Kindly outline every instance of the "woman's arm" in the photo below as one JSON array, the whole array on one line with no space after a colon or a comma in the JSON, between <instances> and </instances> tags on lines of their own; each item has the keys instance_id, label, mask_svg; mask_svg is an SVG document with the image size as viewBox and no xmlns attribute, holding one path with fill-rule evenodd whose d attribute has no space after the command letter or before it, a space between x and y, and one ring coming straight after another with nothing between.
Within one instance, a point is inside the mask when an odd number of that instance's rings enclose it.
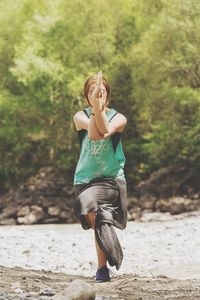
<instances>
[{"instance_id":1,"label":"woman's arm","mask_svg":"<svg viewBox=\"0 0 200 300\"><path fill-rule=\"evenodd\" d=\"M93 115L94 113L94 117L96 124L96 125L99 131L102 135L107 134L109 131L109 125L108 120L107 120L105 111L102 111L100 105L99 106L99 102L98 98L93 106L92 111Z\"/></svg>"},{"instance_id":2,"label":"woman's arm","mask_svg":"<svg viewBox=\"0 0 200 300\"><path fill-rule=\"evenodd\" d=\"M97 81L93 91L90 99L92 106L92 111L95 121L98 132L103 136L103 138L107 137L118 131L119 132L123 131L123 130L126 125L127 121L126 117L121 114L117 114L117 116L110 121L112 122L108 122L105 111L104 106L106 105L106 101L107 93L105 88L102 82L102 73L100 70L97 75Z\"/></svg>"},{"instance_id":3,"label":"woman's arm","mask_svg":"<svg viewBox=\"0 0 200 300\"><path fill-rule=\"evenodd\" d=\"M106 104L106 97L107 95L106 90L102 83L102 72L97 73L97 81L91 95L89 99L92 107L92 114L90 119L86 117L85 113L82 111L77 112L74 117L74 120L77 131L78 130L84 129L88 131L88 138L92 140L99 140L107 137L118 131L118 132L122 132L126 125L127 121L126 117L118 113L117 116L112 119L111 122L108 122L104 108Z\"/></svg>"},{"instance_id":4,"label":"woman's arm","mask_svg":"<svg viewBox=\"0 0 200 300\"><path fill-rule=\"evenodd\" d=\"M99 140L103 138L103 136L99 131L97 127L96 122L94 116L95 115L91 115L88 127L88 138L91 140Z\"/></svg>"},{"instance_id":5,"label":"woman's arm","mask_svg":"<svg viewBox=\"0 0 200 300\"><path fill-rule=\"evenodd\" d=\"M117 113L117 114L109 123L108 121L105 112L97 109L93 108L94 114L95 119L97 128L100 133L101 134L102 134L104 138L110 136L116 132L122 132L125 127L127 123L127 119L123 114Z\"/></svg>"},{"instance_id":6,"label":"woman's arm","mask_svg":"<svg viewBox=\"0 0 200 300\"><path fill-rule=\"evenodd\" d=\"M109 137L110 136L116 132L122 132L126 125L127 121L126 117L123 115L119 113L108 123L107 119L105 119L108 127L108 129L107 133L101 134L103 133L100 133L97 127L95 120L95 116L91 115L90 119L87 117L83 111L78 111L74 116L74 121L76 129L79 130L84 129L88 131L88 138L91 140L98 140ZM99 118L101 123L102 122L101 120L101 115Z\"/></svg>"},{"instance_id":7,"label":"woman's arm","mask_svg":"<svg viewBox=\"0 0 200 300\"><path fill-rule=\"evenodd\" d=\"M101 108L103 108L102 104L106 103L106 96L104 96L97 98L97 95L100 91L100 85L96 84L98 85L95 88L95 92L92 101L92 109L93 117L94 117L97 129L101 135L103 135L104 138L109 136L118 131L119 132L123 131L124 127L126 126L127 120L125 116L119 113L110 121L112 122L108 122L105 111Z\"/></svg>"},{"instance_id":8,"label":"woman's arm","mask_svg":"<svg viewBox=\"0 0 200 300\"><path fill-rule=\"evenodd\" d=\"M78 111L74 116L73 121L74 119L75 126L78 131L82 129L84 129L88 131L88 138L92 140L99 140L103 138L103 137L99 132L96 125L94 117L93 118L92 114L90 120L85 114L83 111Z\"/></svg>"}]
</instances>

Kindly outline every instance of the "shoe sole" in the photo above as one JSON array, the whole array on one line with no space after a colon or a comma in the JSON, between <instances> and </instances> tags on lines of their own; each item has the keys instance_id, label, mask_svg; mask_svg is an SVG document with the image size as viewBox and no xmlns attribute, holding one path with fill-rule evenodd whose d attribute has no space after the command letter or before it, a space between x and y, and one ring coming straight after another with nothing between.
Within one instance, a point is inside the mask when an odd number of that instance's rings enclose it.
<instances>
[{"instance_id":1,"label":"shoe sole","mask_svg":"<svg viewBox=\"0 0 200 300\"><path fill-rule=\"evenodd\" d=\"M100 283L107 282L111 281L111 279L107 279L109 280L96 280L96 283Z\"/></svg>"}]
</instances>

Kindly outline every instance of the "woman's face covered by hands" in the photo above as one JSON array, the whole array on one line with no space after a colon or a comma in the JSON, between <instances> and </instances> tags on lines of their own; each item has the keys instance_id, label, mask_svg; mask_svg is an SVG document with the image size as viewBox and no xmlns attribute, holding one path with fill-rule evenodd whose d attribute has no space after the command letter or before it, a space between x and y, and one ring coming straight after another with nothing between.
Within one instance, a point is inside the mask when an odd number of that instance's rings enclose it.
<instances>
[{"instance_id":1,"label":"woman's face covered by hands","mask_svg":"<svg viewBox=\"0 0 200 300\"><path fill-rule=\"evenodd\" d=\"M88 98L91 105L91 106L98 105L102 106L103 109L106 106L107 92L105 87L103 83L102 73L101 71L97 73L96 77L96 81L90 85L88 92Z\"/></svg>"}]
</instances>

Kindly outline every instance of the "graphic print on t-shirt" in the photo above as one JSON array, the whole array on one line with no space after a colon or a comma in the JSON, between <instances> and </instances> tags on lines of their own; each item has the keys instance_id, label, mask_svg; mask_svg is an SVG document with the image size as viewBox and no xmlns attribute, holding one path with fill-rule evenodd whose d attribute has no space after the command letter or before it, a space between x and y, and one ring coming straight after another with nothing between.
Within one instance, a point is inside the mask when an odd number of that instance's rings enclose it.
<instances>
[{"instance_id":1,"label":"graphic print on t-shirt","mask_svg":"<svg viewBox=\"0 0 200 300\"><path fill-rule=\"evenodd\" d=\"M97 158L97 157L102 155L108 151L109 150L109 146L107 141L105 140L96 141L86 140L86 149L90 155L92 159L93 158Z\"/></svg>"}]
</instances>

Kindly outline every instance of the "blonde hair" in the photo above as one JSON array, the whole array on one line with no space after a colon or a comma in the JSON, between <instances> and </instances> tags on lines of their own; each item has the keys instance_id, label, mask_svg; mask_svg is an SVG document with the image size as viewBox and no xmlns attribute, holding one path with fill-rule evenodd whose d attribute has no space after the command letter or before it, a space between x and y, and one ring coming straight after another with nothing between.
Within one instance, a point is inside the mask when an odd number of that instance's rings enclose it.
<instances>
[{"instance_id":1,"label":"blonde hair","mask_svg":"<svg viewBox=\"0 0 200 300\"><path fill-rule=\"evenodd\" d=\"M89 105L90 105L89 99L88 98L88 94L90 85L97 82L97 80L96 75L89 77L86 81L84 85L84 94L87 100ZM108 82L104 76L102 79L102 82L106 89L107 94L106 99L106 105L108 105L110 101L110 97L111 93L110 87L108 83Z\"/></svg>"}]
</instances>

